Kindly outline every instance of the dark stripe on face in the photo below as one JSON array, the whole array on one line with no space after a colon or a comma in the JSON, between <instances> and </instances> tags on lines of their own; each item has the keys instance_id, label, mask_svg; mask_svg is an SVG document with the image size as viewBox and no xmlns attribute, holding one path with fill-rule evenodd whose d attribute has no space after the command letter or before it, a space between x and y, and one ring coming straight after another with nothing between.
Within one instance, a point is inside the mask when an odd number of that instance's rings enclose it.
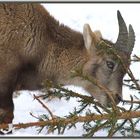
<instances>
[{"instance_id":1,"label":"dark stripe on face","mask_svg":"<svg viewBox=\"0 0 140 140\"><path fill-rule=\"evenodd\" d=\"M99 66L98 64L94 64L93 67L92 71L92 75L96 78L96 73Z\"/></svg>"}]
</instances>

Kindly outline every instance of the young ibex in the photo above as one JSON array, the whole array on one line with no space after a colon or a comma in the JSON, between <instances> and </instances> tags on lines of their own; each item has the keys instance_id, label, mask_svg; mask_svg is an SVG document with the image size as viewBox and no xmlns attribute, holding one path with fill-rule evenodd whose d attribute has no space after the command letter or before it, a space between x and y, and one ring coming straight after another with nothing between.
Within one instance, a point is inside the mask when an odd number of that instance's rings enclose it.
<instances>
[{"instance_id":1,"label":"young ibex","mask_svg":"<svg viewBox=\"0 0 140 140\"><path fill-rule=\"evenodd\" d=\"M103 104L106 105L110 102L107 96L107 94L96 85L80 77L72 77L70 72L81 68L82 74L96 79L104 86L114 93L113 97L117 105L119 99L122 95L122 88L123 78L126 72L120 62L115 59L114 55L110 54L105 51L101 56L100 51L101 45L109 49L110 47L115 49L118 54L122 59L124 61L125 65L129 66L129 60L132 50L134 46L135 37L134 32L131 25L129 27L129 33L125 23L119 11L118 12L119 33L118 38L116 43L114 44L104 39L103 40L100 32L92 32L89 25L87 24L84 25L83 34L79 32L73 30L66 26L62 25L51 16L41 5L37 4L33 4L5 3L6 4L1 3L0 6L0 112L5 113L5 116L1 122L2 123L11 123L13 118L13 109L14 107L12 99L13 92L18 89L36 90L42 88L42 82L46 80L46 79L51 81L55 84L64 84L62 85L71 84L81 86L86 89L89 93Z\"/></svg>"}]
</instances>

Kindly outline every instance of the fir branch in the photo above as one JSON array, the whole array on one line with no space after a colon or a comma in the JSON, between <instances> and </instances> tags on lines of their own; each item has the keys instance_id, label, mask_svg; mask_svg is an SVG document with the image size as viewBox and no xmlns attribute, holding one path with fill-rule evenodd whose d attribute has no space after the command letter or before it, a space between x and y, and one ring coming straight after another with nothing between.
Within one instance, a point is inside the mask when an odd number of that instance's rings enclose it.
<instances>
[{"instance_id":1,"label":"fir branch","mask_svg":"<svg viewBox=\"0 0 140 140\"><path fill-rule=\"evenodd\" d=\"M133 119L129 119L129 121L131 125L131 136L135 137L134 136L135 130L134 124L132 120Z\"/></svg>"},{"instance_id":2,"label":"fir branch","mask_svg":"<svg viewBox=\"0 0 140 140\"><path fill-rule=\"evenodd\" d=\"M116 132L121 131L119 130L123 128L122 127L126 124L127 120L126 118L121 124L122 125L120 125L113 131L112 132L110 135L111 138Z\"/></svg>"},{"instance_id":3,"label":"fir branch","mask_svg":"<svg viewBox=\"0 0 140 140\"><path fill-rule=\"evenodd\" d=\"M134 83L136 86L137 90L140 90L140 86L137 81L132 72L130 68L127 69L127 73L131 78L131 79Z\"/></svg>"},{"instance_id":4,"label":"fir branch","mask_svg":"<svg viewBox=\"0 0 140 140\"><path fill-rule=\"evenodd\" d=\"M112 137L114 132L116 128L115 126L117 121L116 119L114 122L113 120L113 124L112 122L111 127L108 134L108 137Z\"/></svg>"},{"instance_id":5,"label":"fir branch","mask_svg":"<svg viewBox=\"0 0 140 140\"><path fill-rule=\"evenodd\" d=\"M132 56L134 57L134 59L130 61L136 62L140 62L140 57L139 57L136 55Z\"/></svg>"},{"instance_id":6,"label":"fir branch","mask_svg":"<svg viewBox=\"0 0 140 140\"><path fill-rule=\"evenodd\" d=\"M90 123L90 121L101 120L110 120L111 118L110 114L97 115L89 114L90 115L82 116L76 116L69 118L57 118L59 117L50 120L35 122L25 123L13 124L13 127L16 129L25 128L29 127L38 126L40 127L50 125L54 125L54 126L61 122L63 125L67 125L71 123L85 122L89 121ZM140 111L131 111L129 112L124 112L116 115L116 118L117 120L122 119L139 118L140 116ZM4 129L8 128L8 124L0 124L0 129Z\"/></svg>"},{"instance_id":7,"label":"fir branch","mask_svg":"<svg viewBox=\"0 0 140 140\"><path fill-rule=\"evenodd\" d=\"M53 114L50 110L40 99L35 96L37 95L34 95L34 99L35 99L47 110L52 118L52 119L55 118Z\"/></svg>"},{"instance_id":8,"label":"fir branch","mask_svg":"<svg viewBox=\"0 0 140 140\"><path fill-rule=\"evenodd\" d=\"M82 135L85 137L91 137L98 131L102 129L107 125L108 125L109 121L108 120L103 123L99 125L96 125L96 126L89 129L89 130L90 131L85 134Z\"/></svg>"},{"instance_id":9,"label":"fir branch","mask_svg":"<svg viewBox=\"0 0 140 140\"><path fill-rule=\"evenodd\" d=\"M54 88L58 89L53 92L46 92L49 93L45 96L48 97L54 95L56 95L57 97L59 91L59 96L62 98L66 97L67 99L68 97L71 98L72 97L79 98L82 100L80 101L86 104L96 104L94 105L98 106L104 110L105 112L110 113L110 110L108 109L100 103L98 101L94 101L96 100L91 96L84 95L71 91L73 90L69 90L65 88L64 88L61 86L58 85L54 87Z\"/></svg>"}]
</instances>

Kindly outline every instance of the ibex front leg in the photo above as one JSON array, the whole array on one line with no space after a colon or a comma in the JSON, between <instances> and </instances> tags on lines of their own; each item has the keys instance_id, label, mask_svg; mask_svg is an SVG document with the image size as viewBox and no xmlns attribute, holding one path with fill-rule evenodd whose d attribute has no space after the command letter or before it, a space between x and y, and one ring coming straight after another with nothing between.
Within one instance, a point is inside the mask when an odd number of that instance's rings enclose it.
<instances>
[{"instance_id":1,"label":"ibex front leg","mask_svg":"<svg viewBox=\"0 0 140 140\"><path fill-rule=\"evenodd\" d=\"M7 94L0 92L0 124L4 123L8 124L12 124L12 121L14 116L13 114L14 106L12 98L12 94L10 93L5 93ZM6 131L1 129L0 132L0 134L5 134L9 133L9 131L8 129L6 133ZM11 133L11 130L10 131Z\"/></svg>"},{"instance_id":2,"label":"ibex front leg","mask_svg":"<svg viewBox=\"0 0 140 140\"><path fill-rule=\"evenodd\" d=\"M12 96L16 82L17 76L16 72L13 69L13 65L9 65L10 67L11 68L7 67L6 68L6 64L2 65L0 62L0 124L6 123L7 124L11 124L14 116L13 114L14 106Z\"/></svg>"}]
</instances>

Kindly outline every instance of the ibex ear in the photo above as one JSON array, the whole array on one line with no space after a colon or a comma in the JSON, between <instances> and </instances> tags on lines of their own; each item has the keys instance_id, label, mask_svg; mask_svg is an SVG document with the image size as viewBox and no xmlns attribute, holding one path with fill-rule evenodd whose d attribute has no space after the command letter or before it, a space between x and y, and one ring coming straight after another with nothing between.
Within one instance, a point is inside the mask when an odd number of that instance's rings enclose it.
<instances>
[{"instance_id":1,"label":"ibex ear","mask_svg":"<svg viewBox=\"0 0 140 140\"><path fill-rule=\"evenodd\" d=\"M98 30L96 31L94 31L94 32L96 36L96 41L99 42L101 40L102 36L101 32Z\"/></svg>"},{"instance_id":2,"label":"ibex ear","mask_svg":"<svg viewBox=\"0 0 140 140\"><path fill-rule=\"evenodd\" d=\"M90 27L89 24L85 24L83 30L83 35L85 46L87 50L90 50L91 45L93 41L92 36L92 32Z\"/></svg>"},{"instance_id":3,"label":"ibex ear","mask_svg":"<svg viewBox=\"0 0 140 140\"><path fill-rule=\"evenodd\" d=\"M99 42L102 36L100 32L101 31L97 31L93 32L92 31L89 25L87 24L85 24L83 30L83 35L85 46L89 53L94 52L95 52L97 43Z\"/></svg>"}]
</instances>

